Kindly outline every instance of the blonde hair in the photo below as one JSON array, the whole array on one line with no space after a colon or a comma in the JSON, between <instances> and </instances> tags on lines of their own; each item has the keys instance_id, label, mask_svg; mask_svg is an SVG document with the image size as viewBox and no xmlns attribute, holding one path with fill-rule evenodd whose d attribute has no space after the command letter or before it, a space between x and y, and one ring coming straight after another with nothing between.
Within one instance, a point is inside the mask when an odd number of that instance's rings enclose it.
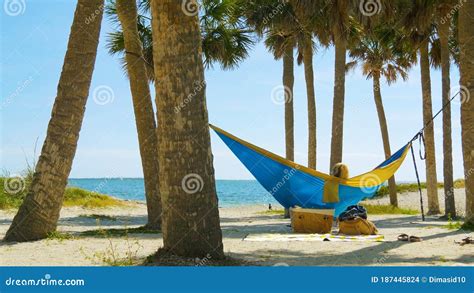
<instances>
[{"instance_id":1,"label":"blonde hair","mask_svg":"<svg viewBox=\"0 0 474 293\"><path fill-rule=\"evenodd\" d=\"M331 175L343 179L348 179L349 177L349 171L348 166L342 163L338 163L334 165L331 171Z\"/></svg>"}]
</instances>

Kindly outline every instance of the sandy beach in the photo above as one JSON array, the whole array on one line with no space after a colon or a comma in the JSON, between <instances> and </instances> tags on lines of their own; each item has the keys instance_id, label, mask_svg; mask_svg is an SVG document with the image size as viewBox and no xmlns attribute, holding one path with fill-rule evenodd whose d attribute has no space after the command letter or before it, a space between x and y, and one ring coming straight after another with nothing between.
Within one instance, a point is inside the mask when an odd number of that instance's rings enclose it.
<instances>
[{"instance_id":1,"label":"sandy beach","mask_svg":"<svg viewBox=\"0 0 474 293\"><path fill-rule=\"evenodd\" d=\"M423 223L420 216L402 215L369 215L369 219L375 223L385 240L381 242L290 241L249 241L249 239L269 234L284 236L291 234L290 221L278 215L267 214L267 205L220 208L221 223L224 239L224 248L227 255L259 265L296 266L348 266L352 265L373 266L463 266L474 264L474 245L461 245L454 243L467 236L474 236L472 232L461 231L447 228L448 222L439 220L435 217L428 217ZM69 237L59 237L26 243L0 244L0 266L71 266L110 265L111 259L133 259L134 264L142 263L146 257L156 252L162 243L162 234L135 233L119 236L84 236L81 232L91 230L142 226L146 221L146 208L144 204L132 202L128 207L99 209L62 208L58 231ZM406 193L399 196L401 207L417 209L419 205L418 193ZM0 238L4 236L14 215L14 211L0 211ZM423 237L423 242L412 243L397 241L397 236L402 233ZM464 207L464 190L460 189L455 191L459 207ZM369 201L373 204L388 202L388 197ZM101 215L101 220L97 221L92 215ZM440 204L443 205L443 200L440 193Z\"/></svg>"}]
</instances>

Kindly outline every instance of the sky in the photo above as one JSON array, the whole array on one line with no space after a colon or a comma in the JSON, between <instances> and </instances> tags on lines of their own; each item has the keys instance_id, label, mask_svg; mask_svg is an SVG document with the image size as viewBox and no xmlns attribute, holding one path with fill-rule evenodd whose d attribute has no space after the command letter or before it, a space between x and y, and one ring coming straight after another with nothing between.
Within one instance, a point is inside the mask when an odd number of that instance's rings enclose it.
<instances>
[{"instance_id":1,"label":"sky","mask_svg":"<svg viewBox=\"0 0 474 293\"><path fill-rule=\"evenodd\" d=\"M20 6L16 8L6 5L7 0L3 0L0 15L1 44L0 49L1 70L0 75L1 96L0 103L0 169L11 174L19 174L39 155L49 120L65 53L76 1L56 0L19 0ZM107 34L115 27L104 17L95 68L84 120L70 178L142 177L142 173L129 84L117 56L109 56L106 47ZM284 105L275 102L271 95L281 87L282 62L275 60L262 44L256 44L247 59L234 71L222 71L218 65L206 71L207 101L210 122L239 137L284 157ZM373 168L384 160L382 141L372 93L372 81L366 79L358 68L346 76L346 94L343 162L348 164L352 175L363 173ZM389 128L392 150L398 150L422 128L422 111L420 71L418 66L410 71L408 82L400 81L390 86L384 83L381 89ZM317 116L317 169L326 173L329 169L334 67L334 52L332 48L327 49L319 48L314 57ZM303 68L299 65L295 70L295 162L307 165L307 118L305 82ZM254 179L213 132L211 137L216 179ZM463 177L460 131L460 105L456 101L452 108L454 173L455 178ZM432 69L433 111L438 111L441 106L441 71ZM435 122L438 180L442 182L442 123L440 117ZM415 181L412 161L407 159L395 177L400 181ZM451 79L453 88L459 85L459 70L453 65ZM424 179L424 162L419 162L419 168Z\"/></svg>"}]
</instances>

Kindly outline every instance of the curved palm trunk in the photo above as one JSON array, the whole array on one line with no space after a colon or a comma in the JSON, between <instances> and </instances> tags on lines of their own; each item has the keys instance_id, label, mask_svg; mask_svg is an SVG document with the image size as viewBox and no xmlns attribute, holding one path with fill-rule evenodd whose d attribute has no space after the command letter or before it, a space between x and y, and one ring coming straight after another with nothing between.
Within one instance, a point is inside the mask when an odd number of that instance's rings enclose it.
<instances>
[{"instance_id":1,"label":"curved palm trunk","mask_svg":"<svg viewBox=\"0 0 474 293\"><path fill-rule=\"evenodd\" d=\"M212 259L220 259L224 257L217 198L216 193L205 92L205 85L199 22L197 14L183 13L181 1L169 0L151 1L153 39L155 43L153 48L158 126L158 135L160 174L160 189L163 205L162 225L164 250L179 256L190 257L212 257Z\"/></svg>"},{"instance_id":2,"label":"curved palm trunk","mask_svg":"<svg viewBox=\"0 0 474 293\"><path fill-rule=\"evenodd\" d=\"M391 155L391 149L390 145L388 127L385 114L381 93L380 82L380 76L374 73L373 80L373 84L374 98L380 126L385 156L387 160ZM388 180L389 188L390 200L390 204L394 206L398 206L397 193L395 177L393 176Z\"/></svg>"},{"instance_id":3,"label":"curved palm trunk","mask_svg":"<svg viewBox=\"0 0 474 293\"><path fill-rule=\"evenodd\" d=\"M426 40L420 45L420 63L423 100L423 122L426 127L425 131L426 149L426 176L428 200L428 215L440 214L438 195L435 150L434 130L434 126L431 120L433 115L432 108L431 88L430 69L428 50L428 41Z\"/></svg>"},{"instance_id":4,"label":"curved palm trunk","mask_svg":"<svg viewBox=\"0 0 474 293\"><path fill-rule=\"evenodd\" d=\"M131 90L139 144L144 178L148 217L147 227L158 229L161 227L161 199L159 191L158 169L158 152L155 119L146 70L146 66L142 52L142 45L139 36L137 26L137 10L135 0L117 0L116 5L117 14L121 23L123 31L126 55L126 60Z\"/></svg>"},{"instance_id":5,"label":"curved palm trunk","mask_svg":"<svg viewBox=\"0 0 474 293\"><path fill-rule=\"evenodd\" d=\"M339 37L335 37L335 76L333 108L332 125L331 150L330 165L330 169L337 163L342 162L343 142L343 134L344 112L345 81L346 52L347 42Z\"/></svg>"},{"instance_id":6,"label":"curved palm trunk","mask_svg":"<svg viewBox=\"0 0 474 293\"><path fill-rule=\"evenodd\" d=\"M313 59L313 50L311 40L308 40L307 44L304 45L303 52L303 61L304 65L306 86L307 94L308 118L308 167L316 170L316 150L317 146L316 135L316 108L315 95L314 82Z\"/></svg>"},{"instance_id":7,"label":"curved palm trunk","mask_svg":"<svg viewBox=\"0 0 474 293\"><path fill-rule=\"evenodd\" d=\"M294 76L294 63L293 48L289 46L283 56L283 83L285 90L285 135L286 157L289 160L294 161L294 106L293 98ZM285 208L285 212L284 217L289 219L290 215L289 209Z\"/></svg>"},{"instance_id":8,"label":"curved palm trunk","mask_svg":"<svg viewBox=\"0 0 474 293\"><path fill-rule=\"evenodd\" d=\"M453 168L452 147L451 106L449 102L450 98L450 54L448 41L449 39L450 21L445 21L439 23L439 34L441 46L441 60L442 82L442 104L446 105L443 114L443 173L444 181L445 203L445 216L448 218L452 217L452 218L456 217L455 201L454 196ZM449 10L441 14L446 16Z\"/></svg>"},{"instance_id":9,"label":"curved palm trunk","mask_svg":"<svg viewBox=\"0 0 474 293\"><path fill-rule=\"evenodd\" d=\"M465 182L466 198L466 223L474 224L474 66L473 62L474 58L474 27L474 20L471 15L474 15L474 2L468 0L460 10L459 21L459 46L461 49L460 65L461 77L460 85L465 87L466 91L464 94L463 101L461 108L462 136Z\"/></svg>"},{"instance_id":10,"label":"curved palm trunk","mask_svg":"<svg viewBox=\"0 0 474 293\"><path fill-rule=\"evenodd\" d=\"M50 233L56 230L57 223L62 205L65 190L75 154L80 131L84 114L97 52L103 7L103 0L78 0L69 38L68 45L60 78L56 97L44 144L35 171L30 189L25 199L5 236L5 241L27 241L45 238ZM90 15L95 15L94 19L90 20Z\"/></svg>"}]
</instances>

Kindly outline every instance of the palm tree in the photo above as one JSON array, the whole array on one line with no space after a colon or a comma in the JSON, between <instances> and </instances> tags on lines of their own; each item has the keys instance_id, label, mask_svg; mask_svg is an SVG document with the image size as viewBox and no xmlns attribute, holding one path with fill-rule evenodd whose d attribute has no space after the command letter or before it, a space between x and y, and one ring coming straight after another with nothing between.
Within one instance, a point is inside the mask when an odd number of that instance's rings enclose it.
<instances>
[{"instance_id":1,"label":"palm tree","mask_svg":"<svg viewBox=\"0 0 474 293\"><path fill-rule=\"evenodd\" d=\"M289 58L291 50L291 58L293 58L293 47L298 48L298 64L304 64L305 78L307 94L308 114L308 167L312 168L316 168L316 150L317 146L316 137L316 108L314 84L313 55L314 42L312 34L315 23L313 18L306 14L296 10L292 4L280 1L261 1L257 3L253 2L247 8L248 12L248 21L261 36L265 36L267 46L274 55L276 59L285 58ZM287 145L287 150L287 159L294 160L292 140ZM287 122L286 133L293 133L293 122L290 126ZM292 102L290 98L287 102L286 108L292 108ZM280 12L271 14L272 10ZM289 64L284 60L283 64ZM268 15L272 16L269 21ZM287 53L284 48L280 46L285 46Z\"/></svg>"},{"instance_id":2,"label":"palm tree","mask_svg":"<svg viewBox=\"0 0 474 293\"><path fill-rule=\"evenodd\" d=\"M317 160L317 128L316 105L316 101L314 83L313 56L313 42L311 33L307 33L308 36L304 38L301 43L305 77L307 96L308 125L308 167L316 170Z\"/></svg>"},{"instance_id":3,"label":"palm tree","mask_svg":"<svg viewBox=\"0 0 474 293\"><path fill-rule=\"evenodd\" d=\"M297 29L295 35L297 39L297 45L299 53L298 60L298 64L304 64L304 71L307 97L308 125L308 167L316 170L317 160L317 124L316 102L314 81L313 58L315 44L313 41L313 32L319 23L313 20L317 20L319 19L301 11L296 11L294 18L297 21L295 26Z\"/></svg>"},{"instance_id":4,"label":"palm tree","mask_svg":"<svg viewBox=\"0 0 474 293\"><path fill-rule=\"evenodd\" d=\"M104 0L78 0L71 29L67 50L58 86L58 90L42 151L37 164L30 189L5 236L5 241L29 241L45 238L50 233L56 230L65 190L75 154L88 95L97 52Z\"/></svg>"},{"instance_id":5,"label":"palm tree","mask_svg":"<svg viewBox=\"0 0 474 293\"><path fill-rule=\"evenodd\" d=\"M283 73L282 80L284 92L285 118L285 140L286 158L294 162L294 104L293 99L294 77L294 49L296 45L295 37L293 35L294 27L294 22L293 13L290 6L283 2L272 0L266 0L264 1L242 1L238 3L242 10L242 14L245 15L247 25L253 29L260 38L265 38L265 44L267 48L273 55L276 60L283 59ZM284 218L289 218L290 214L289 209L285 208Z\"/></svg>"},{"instance_id":6,"label":"palm tree","mask_svg":"<svg viewBox=\"0 0 474 293\"><path fill-rule=\"evenodd\" d=\"M160 176L160 188L163 205L163 214L162 219L164 251L180 256L193 257L211 257L218 260L224 257L216 191L206 104L204 71L199 21L196 4L183 12L181 1L164 0L151 2L153 41L154 39L153 53L158 124Z\"/></svg>"},{"instance_id":7,"label":"palm tree","mask_svg":"<svg viewBox=\"0 0 474 293\"><path fill-rule=\"evenodd\" d=\"M283 60L283 74L282 81L285 91L285 135L286 157L289 160L294 161L294 103L293 99L294 77L294 64L293 47L289 46L286 48L282 58Z\"/></svg>"},{"instance_id":8,"label":"palm tree","mask_svg":"<svg viewBox=\"0 0 474 293\"><path fill-rule=\"evenodd\" d=\"M156 125L148 81L146 66L138 30L136 0L117 0L115 5L118 17L120 21L123 32L124 44L126 55L126 63L132 96L141 157L144 178L148 217L147 227L157 229L161 229L161 213L162 211L158 177L159 172L158 161L158 152L156 130Z\"/></svg>"},{"instance_id":9,"label":"palm tree","mask_svg":"<svg viewBox=\"0 0 474 293\"><path fill-rule=\"evenodd\" d=\"M349 48L349 55L353 60L347 64L349 70L358 64L362 65L363 74L372 79L373 83L373 87L374 99L377 111L384 149L385 158L388 159L392 154L389 138L389 134L381 92L380 78L384 77L389 85L396 81L400 77L405 81L408 77L407 70L411 67L414 57L404 44L403 38L400 32L395 30L387 25L369 30L360 30L357 36L357 40L353 40L354 45ZM394 206L398 206L396 182L393 176L389 181L390 203Z\"/></svg>"},{"instance_id":10,"label":"palm tree","mask_svg":"<svg viewBox=\"0 0 474 293\"><path fill-rule=\"evenodd\" d=\"M349 21L349 1L345 0L335 0L333 4L326 6L328 10L329 27L331 28L332 35L335 52L335 64L334 87L333 112L332 121L331 151L330 162L330 169L335 164L342 161L343 147L344 106L345 96L346 53L347 47L347 29Z\"/></svg>"},{"instance_id":11,"label":"palm tree","mask_svg":"<svg viewBox=\"0 0 474 293\"><path fill-rule=\"evenodd\" d=\"M314 82L313 59L313 42L311 34L309 32L309 36L304 39L301 45L303 47L302 50L304 70L304 74L306 83L306 95L308 102L308 167L316 170L316 153L317 149L316 128L316 95L314 91Z\"/></svg>"},{"instance_id":12,"label":"palm tree","mask_svg":"<svg viewBox=\"0 0 474 293\"><path fill-rule=\"evenodd\" d=\"M447 17L450 13L454 4L452 0L440 0L437 11L437 24L440 48L440 61L442 76L442 103L445 107L443 113L443 170L445 201L445 218L456 218L456 212L454 194L453 163L452 148L452 133L451 112L450 95L451 91L450 82L450 46L449 42L451 38L451 27L452 23L451 18Z\"/></svg>"},{"instance_id":13,"label":"palm tree","mask_svg":"<svg viewBox=\"0 0 474 293\"><path fill-rule=\"evenodd\" d=\"M460 84L463 88L461 110L462 137L466 195L466 223L474 226L474 66L472 62L474 59L474 28L474 20L472 16L474 13L474 2L470 1L466 1L461 8L459 14L459 46L461 51L460 58L460 67L461 77Z\"/></svg>"},{"instance_id":14,"label":"palm tree","mask_svg":"<svg viewBox=\"0 0 474 293\"><path fill-rule=\"evenodd\" d=\"M415 46L419 49L422 90L423 112L423 122L425 126L424 134L426 146L426 173L428 204L428 214L440 214L439 206L436 165L435 150L434 127L432 120L433 113L432 108L431 83L430 70L430 58L429 54L430 42L430 37L432 36L434 27L432 21L434 16L435 0L417 0L410 2L412 5L406 5L408 12L404 16L404 24L412 38Z\"/></svg>"},{"instance_id":15,"label":"palm tree","mask_svg":"<svg viewBox=\"0 0 474 293\"><path fill-rule=\"evenodd\" d=\"M314 21L319 19L318 25L313 27L315 31L324 32L317 37L331 37L335 50L335 73L332 126L331 149L330 168L335 164L342 161L343 143L344 102L345 93L346 55L350 18L355 1L339 0L330 1L298 0L290 0L298 13L309 15L308 18Z\"/></svg>"},{"instance_id":16,"label":"palm tree","mask_svg":"<svg viewBox=\"0 0 474 293\"><path fill-rule=\"evenodd\" d=\"M225 1L207 0L203 9L201 21L204 57L204 62L207 67L212 67L217 61L223 69L233 69L248 55L248 51L253 43L250 33L242 24L236 12L236 0ZM144 176L148 215L148 225L152 228L158 228L161 220L161 202L159 194L158 169L156 139L152 134L151 129L156 127L148 85L142 74L136 72L132 75L141 77L133 81L136 86L131 86L134 99L134 105ZM136 15L134 19L137 32L132 31L128 41L125 35L125 31L120 27L109 35L107 44L110 55L119 54L123 56L121 60L124 68L132 82L130 70L137 70L142 71L141 67L145 67L145 76L150 81L154 81L153 64L153 46L150 11L150 0L139 0L138 9L134 9ZM121 19L115 1L111 1L106 7L106 11L109 17L114 23L126 21L125 16L132 17L124 12ZM130 44L132 37L136 44ZM136 5L131 1L126 5ZM134 67L129 68L130 61ZM137 90L143 91L141 93L135 92ZM138 51L138 46L142 48Z\"/></svg>"}]
</instances>

